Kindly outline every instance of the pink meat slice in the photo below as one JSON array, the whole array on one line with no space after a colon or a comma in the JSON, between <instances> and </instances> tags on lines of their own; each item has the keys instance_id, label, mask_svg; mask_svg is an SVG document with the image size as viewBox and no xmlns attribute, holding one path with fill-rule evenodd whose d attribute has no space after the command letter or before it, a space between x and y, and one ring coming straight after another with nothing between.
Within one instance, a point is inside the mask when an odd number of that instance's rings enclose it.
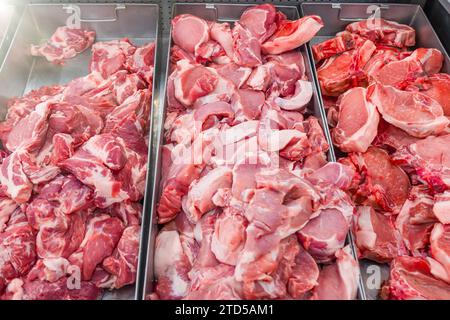
<instances>
[{"instance_id":1,"label":"pink meat slice","mask_svg":"<svg viewBox=\"0 0 450 320\"><path fill-rule=\"evenodd\" d=\"M349 246L336 252L336 260L333 264L324 266L320 272L317 286L313 290L312 300L352 300L356 299L358 286L359 272L358 262L351 256Z\"/></svg>"},{"instance_id":2,"label":"pink meat slice","mask_svg":"<svg viewBox=\"0 0 450 320\"><path fill-rule=\"evenodd\" d=\"M219 79L207 68L203 66L190 63L186 60L181 60L177 65L177 72L174 78L174 82L175 96L177 100L187 107L192 105L198 98L205 96L210 93L215 89Z\"/></svg>"},{"instance_id":3,"label":"pink meat slice","mask_svg":"<svg viewBox=\"0 0 450 320\"><path fill-rule=\"evenodd\" d=\"M134 225L124 229L123 233L112 256L105 258L102 264L103 268L113 276L114 281L111 287L117 289L129 284L134 283L136 279L140 236L140 231L141 229L139 225Z\"/></svg>"},{"instance_id":4,"label":"pink meat slice","mask_svg":"<svg viewBox=\"0 0 450 320\"><path fill-rule=\"evenodd\" d=\"M445 225L440 223L436 223L431 233L430 240L430 244L431 256L443 266L446 271L448 277L450 277L450 225Z\"/></svg>"},{"instance_id":5,"label":"pink meat slice","mask_svg":"<svg viewBox=\"0 0 450 320\"><path fill-rule=\"evenodd\" d=\"M277 16L276 12L276 8L271 4L264 4L260 5L254 6L245 10L240 17L239 22L243 27L247 29L263 44L277 29L276 20Z\"/></svg>"},{"instance_id":6,"label":"pink meat slice","mask_svg":"<svg viewBox=\"0 0 450 320\"><path fill-rule=\"evenodd\" d=\"M263 106L265 102L265 96L263 92L249 89L238 89L234 94L231 101L233 109L236 114L236 118L244 120L252 120L259 119L261 112Z\"/></svg>"},{"instance_id":7,"label":"pink meat slice","mask_svg":"<svg viewBox=\"0 0 450 320\"><path fill-rule=\"evenodd\" d=\"M358 208L354 232L356 239L356 244L358 248L360 257L369 259L381 263L390 262L393 258L406 253L400 234L395 228L392 218L386 216L370 207L364 206Z\"/></svg>"},{"instance_id":8,"label":"pink meat slice","mask_svg":"<svg viewBox=\"0 0 450 320\"><path fill-rule=\"evenodd\" d=\"M383 85L388 86L393 86L401 88L409 81L413 80L424 75L425 73L422 65L418 59L412 59L411 56L401 60L396 60L389 62L382 67L377 70L370 70L371 80L378 82Z\"/></svg>"},{"instance_id":9,"label":"pink meat slice","mask_svg":"<svg viewBox=\"0 0 450 320\"><path fill-rule=\"evenodd\" d=\"M355 199L359 202L368 203L377 208L387 211L397 213L408 196L410 188L410 182L408 177L404 171L399 167L392 163L390 158L387 152L376 147L370 146L368 151L362 154L354 154L350 155L351 161L356 165L358 172L362 173L363 179L359 182L361 185L355 195Z\"/></svg>"},{"instance_id":10,"label":"pink meat slice","mask_svg":"<svg viewBox=\"0 0 450 320\"><path fill-rule=\"evenodd\" d=\"M433 213L433 197L428 194L428 190L420 186L412 188L411 192L408 198L405 202L395 222L397 230L399 231L408 250L414 255L419 255L429 244L430 233L436 221L436 218Z\"/></svg>"},{"instance_id":11,"label":"pink meat slice","mask_svg":"<svg viewBox=\"0 0 450 320\"><path fill-rule=\"evenodd\" d=\"M35 110L33 111L27 116L23 118L14 126L9 134L6 146L7 149L12 152L19 148L30 151L30 152L38 150L42 145L44 141L47 130L49 124L47 120L50 112L50 108L49 103L43 102L36 106Z\"/></svg>"},{"instance_id":12,"label":"pink meat slice","mask_svg":"<svg viewBox=\"0 0 450 320\"><path fill-rule=\"evenodd\" d=\"M440 73L427 77L417 78L414 82L406 86L406 90L410 90L414 91L417 90L433 99L439 103L443 109L444 115L449 116L450 114L450 101L449 97L450 87L450 74Z\"/></svg>"},{"instance_id":13,"label":"pink meat slice","mask_svg":"<svg viewBox=\"0 0 450 320\"><path fill-rule=\"evenodd\" d=\"M423 68L427 75L432 75L438 73L442 68L444 60L444 56L439 50L432 48L419 48L413 51L413 53L406 59L414 59L419 61L423 67Z\"/></svg>"},{"instance_id":14,"label":"pink meat slice","mask_svg":"<svg viewBox=\"0 0 450 320\"><path fill-rule=\"evenodd\" d=\"M367 82L367 77L365 73L361 72L372 56L376 49L375 44L368 39L355 49L351 50L324 60L317 70L319 80L323 94L330 96L338 96L353 87L364 86Z\"/></svg>"},{"instance_id":15,"label":"pink meat slice","mask_svg":"<svg viewBox=\"0 0 450 320\"><path fill-rule=\"evenodd\" d=\"M247 67L256 67L262 63L261 52L261 48L259 40L253 34L253 33L244 27L238 22L236 22L233 29L232 28L233 47L234 54L233 59L236 64Z\"/></svg>"},{"instance_id":16,"label":"pink meat slice","mask_svg":"<svg viewBox=\"0 0 450 320\"><path fill-rule=\"evenodd\" d=\"M392 21L379 18L373 18L352 23L346 26L346 30L352 33L354 33L378 43L391 46L404 47L415 46L415 30L409 26Z\"/></svg>"},{"instance_id":17,"label":"pink meat slice","mask_svg":"<svg viewBox=\"0 0 450 320\"><path fill-rule=\"evenodd\" d=\"M439 221L443 224L450 224L450 192L448 191L443 192L445 193L435 195L434 199L433 212L433 213Z\"/></svg>"},{"instance_id":18,"label":"pink meat slice","mask_svg":"<svg viewBox=\"0 0 450 320\"><path fill-rule=\"evenodd\" d=\"M281 109L291 111L303 111L311 99L312 98L313 90L311 82L302 80L298 80L295 85L295 91L291 97L287 98L282 98L278 97L274 99L275 104L279 106Z\"/></svg>"},{"instance_id":19,"label":"pink meat slice","mask_svg":"<svg viewBox=\"0 0 450 320\"><path fill-rule=\"evenodd\" d=\"M220 167L212 170L191 185L188 192L186 205L188 218L193 222L197 222L201 217L201 216L215 207L212 200L213 195L221 188L230 188L232 184L232 171L225 167Z\"/></svg>"},{"instance_id":20,"label":"pink meat slice","mask_svg":"<svg viewBox=\"0 0 450 320\"><path fill-rule=\"evenodd\" d=\"M421 139L412 136L408 134L403 130L392 125L388 123L383 120L381 120L379 124L378 131L377 135L372 144L378 147L392 149L397 150L403 147L407 147L412 144L416 142Z\"/></svg>"},{"instance_id":21,"label":"pink meat slice","mask_svg":"<svg viewBox=\"0 0 450 320\"><path fill-rule=\"evenodd\" d=\"M136 47L132 45L127 38L100 42L95 43L92 47L92 56L90 66L90 72L99 72L104 80L118 71L126 69L129 63L130 56L131 58L136 51Z\"/></svg>"},{"instance_id":22,"label":"pink meat slice","mask_svg":"<svg viewBox=\"0 0 450 320\"><path fill-rule=\"evenodd\" d=\"M360 44L363 39L355 34L345 31L341 32L335 37L312 46L313 53L315 62L317 63L323 60L342 53L353 49Z\"/></svg>"},{"instance_id":23,"label":"pink meat slice","mask_svg":"<svg viewBox=\"0 0 450 320\"><path fill-rule=\"evenodd\" d=\"M300 245L300 250L295 257L295 263L292 269L292 274L288 281L287 287L289 295L294 298L302 298L306 293L312 289L318 284L319 274L319 268L316 262L312 256L304 249Z\"/></svg>"},{"instance_id":24,"label":"pink meat slice","mask_svg":"<svg viewBox=\"0 0 450 320\"><path fill-rule=\"evenodd\" d=\"M240 66L232 62L224 65L221 65L217 67L217 71L219 75L233 82L233 83L238 89L242 87L247 80L250 75L252 71L252 69L247 67Z\"/></svg>"},{"instance_id":25,"label":"pink meat slice","mask_svg":"<svg viewBox=\"0 0 450 320\"><path fill-rule=\"evenodd\" d=\"M369 99L377 108L384 120L398 127L413 136L420 138L433 134L438 134L444 131L450 122L444 115L442 108L436 101L423 94L416 92L411 92L401 91L390 86L384 86L379 84L375 84L368 88L368 95Z\"/></svg>"},{"instance_id":26,"label":"pink meat slice","mask_svg":"<svg viewBox=\"0 0 450 320\"><path fill-rule=\"evenodd\" d=\"M220 262L230 265L236 265L238 257L244 246L246 234L245 233L247 223L244 217L230 208L226 208L220 215L216 221L211 244L211 250Z\"/></svg>"},{"instance_id":27,"label":"pink meat slice","mask_svg":"<svg viewBox=\"0 0 450 320\"><path fill-rule=\"evenodd\" d=\"M211 39L216 41L222 47L226 54L230 59L233 59L234 55L233 43L233 39L229 23L221 23L213 22L210 31L210 35Z\"/></svg>"},{"instance_id":28,"label":"pink meat slice","mask_svg":"<svg viewBox=\"0 0 450 320\"><path fill-rule=\"evenodd\" d=\"M407 168L413 169L420 179L428 185L432 192L440 193L446 190L450 185L450 155L448 149L448 143L450 143L450 135L449 134L436 137L431 136L421 140L397 151L392 158L394 162Z\"/></svg>"},{"instance_id":29,"label":"pink meat slice","mask_svg":"<svg viewBox=\"0 0 450 320\"><path fill-rule=\"evenodd\" d=\"M118 218L114 218L107 215L92 216L87 224L86 232L84 238L79 247L68 259L71 263L79 267L81 271L82 280L90 280L97 265L101 263L104 259L112 254L119 241L123 231L123 227L121 222Z\"/></svg>"},{"instance_id":30,"label":"pink meat slice","mask_svg":"<svg viewBox=\"0 0 450 320\"><path fill-rule=\"evenodd\" d=\"M414 299L427 300L446 300L450 299L450 285L436 278L432 274L432 268L427 259L419 257L402 256L395 258L391 264L391 270L389 282L382 288L382 297L387 299L402 300L410 300Z\"/></svg>"},{"instance_id":31,"label":"pink meat slice","mask_svg":"<svg viewBox=\"0 0 450 320\"><path fill-rule=\"evenodd\" d=\"M31 45L31 54L34 56L43 56L50 62L57 64L63 64L65 60L69 59L74 57L88 48L93 44L96 35L95 31L84 30L82 29L70 28L65 26L63 27L58 27L55 32L45 44L39 46L35 45Z\"/></svg>"},{"instance_id":32,"label":"pink meat slice","mask_svg":"<svg viewBox=\"0 0 450 320\"><path fill-rule=\"evenodd\" d=\"M209 28L208 23L204 20L200 18L190 14L182 14L172 19L172 38L176 45L190 53L194 53L196 48L209 40Z\"/></svg>"},{"instance_id":33,"label":"pink meat slice","mask_svg":"<svg viewBox=\"0 0 450 320\"><path fill-rule=\"evenodd\" d=\"M332 260L336 252L344 247L345 239L349 230L349 226L347 221L343 215L339 210L330 208L321 210L318 217L311 219L298 233L299 240L307 251L312 255L317 262L328 262Z\"/></svg>"},{"instance_id":34,"label":"pink meat slice","mask_svg":"<svg viewBox=\"0 0 450 320\"><path fill-rule=\"evenodd\" d=\"M335 144L344 152L366 152L377 134L377 129L380 117L376 108L367 98L367 90L363 88L359 87L349 90L339 97L339 110L338 123L332 133Z\"/></svg>"},{"instance_id":35,"label":"pink meat slice","mask_svg":"<svg viewBox=\"0 0 450 320\"><path fill-rule=\"evenodd\" d=\"M323 26L322 19L318 16L307 16L295 21L285 20L281 22L277 30L272 37L262 44L262 51L266 54L280 54L294 49L299 47L312 39Z\"/></svg>"}]
</instances>

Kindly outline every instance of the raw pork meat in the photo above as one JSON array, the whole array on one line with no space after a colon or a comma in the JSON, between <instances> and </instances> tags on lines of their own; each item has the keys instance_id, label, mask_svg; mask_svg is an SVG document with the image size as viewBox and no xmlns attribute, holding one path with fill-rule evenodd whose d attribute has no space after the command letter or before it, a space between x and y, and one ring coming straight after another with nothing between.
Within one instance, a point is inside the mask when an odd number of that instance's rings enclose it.
<instances>
[{"instance_id":1,"label":"raw pork meat","mask_svg":"<svg viewBox=\"0 0 450 320\"><path fill-rule=\"evenodd\" d=\"M31 46L31 54L34 56L43 56L50 62L58 64L63 64L65 60L75 57L78 54L84 51L92 45L95 39L96 32L80 29L75 29L65 26L63 27L58 27L55 32L45 44L39 46L35 45Z\"/></svg>"},{"instance_id":2,"label":"raw pork meat","mask_svg":"<svg viewBox=\"0 0 450 320\"><path fill-rule=\"evenodd\" d=\"M350 24L346 28L347 31L357 34L380 44L401 47L409 47L415 45L415 30L409 26L392 21L386 20L379 18L374 18L372 19L364 20Z\"/></svg>"},{"instance_id":3,"label":"raw pork meat","mask_svg":"<svg viewBox=\"0 0 450 320\"><path fill-rule=\"evenodd\" d=\"M442 108L436 101L423 94L416 92L409 92L401 91L390 86L384 86L376 84L368 88L368 98L377 108L381 114L384 120L398 127L414 137L422 138L432 134L438 134L444 131L450 122L444 115Z\"/></svg>"},{"instance_id":4,"label":"raw pork meat","mask_svg":"<svg viewBox=\"0 0 450 320\"><path fill-rule=\"evenodd\" d=\"M371 102L367 100L367 90L363 88L359 87L350 90L340 96L338 122L336 127L332 132L334 142L343 152L366 152L372 142L377 134L377 129L379 121L379 115L375 107Z\"/></svg>"},{"instance_id":5,"label":"raw pork meat","mask_svg":"<svg viewBox=\"0 0 450 320\"><path fill-rule=\"evenodd\" d=\"M342 189L349 188L354 172L352 168L339 164L327 164L326 156L329 146L319 119L307 115L306 110L314 91L312 83L307 79L303 57L297 48L312 37L323 26L320 18L313 16L291 22L270 3L247 8L234 24L206 21L190 15L181 15L173 19L172 35L175 45L171 50L171 71L167 85L167 111L164 127L164 144L161 149L162 162L159 200L157 204L158 223L163 224L156 237L154 264L157 281L152 299L310 299L319 283L320 263L336 263L341 271L348 267L352 271L341 277L338 270L336 282L345 287L345 298L355 298L358 273L354 272L355 260L339 250L344 247L353 212L349 197ZM212 55L206 60L203 48L219 45L217 56Z\"/></svg>"},{"instance_id":6,"label":"raw pork meat","mask_svg":"<svg viewBox=\"0 0 450 320\"><path fill-rule=\"evenodd\" d=\"M0 138L5 149L0 151L0 299L98 299L103 289L116 289L136 282L143 194L146 176L155 44L151 43L137 48L126 39L95 43L92 48L91 73L61 86L44 87L31 91L22 97L11 99L7 104L8 110L5 120L0 123ZM32 49L49 60L60 64L89 47L94 40L95 32L60 27L46 45ZM72 289L74 278L79 273L80 287Z\"/></svg>"},{"instance_id":7,"label":"raw pork meat","mask_svg":"<svg viewBox=\"0 0 450 320\"><path fill-rule=\"evenodd\" d=\"M389 282L382 288L382 295L386 298L398 300L408 299L409 300L413 299L446 300L450 300L450 285L441 280L434 277L432 273L432 266L425 258L402 256L393 260L391 267L391 273Z\"/></svg>"}]
</instances>

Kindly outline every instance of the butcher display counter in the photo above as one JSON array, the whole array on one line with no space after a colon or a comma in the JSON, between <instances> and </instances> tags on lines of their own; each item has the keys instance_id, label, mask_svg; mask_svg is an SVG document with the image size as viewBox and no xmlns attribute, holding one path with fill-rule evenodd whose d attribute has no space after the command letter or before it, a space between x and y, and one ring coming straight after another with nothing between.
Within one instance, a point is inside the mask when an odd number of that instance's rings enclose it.
<instances>
[{"instance_id":1,"label":"butcher display counter","mask_svg":"<svg viewBox=\"0 0 450 320\"><path fill-rule=\"evenodd\" d=\"M427 17L421 7L417 5L399 4L351 4L329 3L303 3L301 7L303 15L308 15L315 14L320 16L325 23L324 27L311 41L308 45L309 49L315 49L316 61L312 60L314 73L318 76L318 81L324 83L318 83L319 91L322 87L322 93L320 100L325 110L327 108L329 129L332 135L338 160L348 161L348 154L335 145L341 143L342 148L346 149L347 152L357 149L356 145L351 145L351 142L343 141L344 137L337 137L342 132L333 132L336 122L333 118L334 107L339 107L340 100L336 100L337 96L333 90L341 92L346 90L338 87L338 82L325 82L327 77L326 70L327 66L326 61L318 62L321 58L318 58L320 54L326 54L324 50L327 45L313 47L330 39L334 39L338 33L349 28L346 26L352 23L357 23L370 17L380 18L392 21L412 27L409 31L415 32L415 43L411 50L418 48L432 48L426 54L434 54L438 57L440 56L443 58L437 58L438 67L433 72L441 72L443 75L436 75L436 79L444 79L450 72L450 62L448 54L432 27ZM370 251L365 253L366 257L374 258L370 260L366 259L360 260L361 274L363 279L364 289L366 295L368 299L379 299L383 292L380 292L381 287L385 281L389 279L390 275L389 258L384 257L380 257L380 253L375 253ZM411 248L413 239L412 230L417 227L416 232L422 232L429 235L430 228L435 220L428 221L424 221L424 224L405 224L407 220L403 221L408 213L407 204L405 203L399 216L396 220L396 225L403 237L412 237L404 242L411 242L407 247L412 251L416 250ZM396 143L400 143L396 139L414 139L410 141L412 142L417 140L405 134L400 130L397 132L393 125L387 124L388 131L385 132L385 138L379 134L374 142L377 146L388 145L387 150L394 150L399 147ZM403 67L398 63L399 68L390 70L386 69L378 74L373 75L381 81L389 82L396 81L394 77L401 76ZM375 222L374 217L382 217L372 212L372 226L365 230L364 222L359 218L356 228L364 228L360 231L360 243L361 251L368 245L363 243L363 232L367 231L371 228L383 228ZM418 196L417 201L424 201L421 205L427 208L422 210L429 210L429 206L426 201L433 203L432 197L431 200L428 195L423 194L423 199ZM423 249L426 245L416 243L417 250L413 255L420 256L425 254ZM389 171L388 167L384 167L383 172L379 173L386 176L381 179L389 179ZM401 192L402 187L399 182L398 186L393 187L390 192L395 193ZM377 158L382 159L385 151L376 151L373 147L370 152L378 152ZM369 122L379 115L377 114L369 114ZM399 172L397 178L402 179L407 175ZM371 135L367 132L358 140L364 140L363 136L368 137ZM374 259L380 262L381 260L386 259L386 263L378 263L373 261ZM415 178L413 173L410 177L412 181L422 178ZM427 88L425 83L424 87L419 84L420 91ZM403 249L395 249L395 251L406 253ZM337 69L339 61L335 60L335 65ZM392 230L392 235L396 234L397 230ZM409 199L414 199L415 196L411 194ZM390 102L384 100L384 106ZM390 118L385 118L383 114L385 120L391 122ZM380 234L377 241L382 241ZM395 40L402 39L399 35ZM402 140L401 144L406 143L406 140ZM444 97L444 101L438 100L442 103L446 103ZM317 62L317 69L313 64ZM358 245L358 238L354 241ZM340 33L343 38L346 34ZM443 64L441 70L439 63ZM396 138L392 135L399 134ZM325 90L328 96L325 96L324 91ZM395 184L399 181L391 181ZM403 99L396 101L407 101ZM367 213L365 211L360 217ZM387 242L383 245L389 246ZM354 113L355 119L358 116ZM393 167L389 170L396 170ZM375 231L374 235L380 231ZM428 240L423 240L426 244ZM439 297L439 292L435 294ZM440 52L432 51L434 49ZM378 67L373 65L374 69ZM340 99L344 100L342 95ZM373 207L379 209L376 205ZM400 108L400 104L396 107ZM405 126L405 130L409 129ZM350 95L345 96L350 98ZM385 195L390 197L390 194ZM395 155L401 156L396 153ZM409 182L404 183L409 184ZM396 254L401 255L401 253Z\"/></svg>"},{"instance_id":2,"label":"butcher display counter","mask_svg":"<svg viewBox=\"0 0 450 320\"><path fill-rule=\"evenodd\" d=\"M152 298L156 284L155 267L158 263L157 258L166 261L176 260L179 253L176 248L176 239L171 240L161 237L159 244L159 248L155 249L155 239L162 226L158 224L158 207L162 192L161 178L163 167L170 164L162 160L163 148L167 134L168 127L164 125L167 116L168 100L161 97L166 97L169 88L166 82L170 81L169 72L171 62L170 55L174 45L170 37L173 31L172 27L169 34L165 35L161 56L167 58L163 62L165 69L165 76L161 78L161 86L159 95L162 101L153 110L155 133L153 141L155 159L152 165L154 171L152 175L154 177L153 184L152 204L148 200L146 210L151 211L151 231L149 237L146 266L144 270L145 274L142 283L142 298ZM190 14L208 21L233 23L238 20L244 11L253 5L247 4L189 4L175 3L172 10L172 22L177 15ZM330 146L328 153L328 161L335 161L335 157L326 123L325 113L320 104L317 85L313 84L313 97L307 107L307 113L317 117ZM313 65L311 63L310 53L304 45L299 50L305 59L306 78L314 83ZM285 6L281 5L275 7L293 21L300 18L298 10L295 6ZM174 286L173 290L183 290L184 283L180 276L171 273L175 278L168 281ZM347 236L347 243L352 255L355 256L354 247L351 232ZM358 299L365 299L361 281L359 280ZM178 276L180 283L174 283ZM167 291L171 288L161 285ZM155 257L155 250L159 251ZM159 267L160 276L162 267ZM174 264L172 268L178 268ZM167 226L166 231L171 229ZM174 250L172 255L169 251Z\"/></svg>"},{"instance_id":3,"label":"butcher display counter","mask_svg":"<svg viewBox=\"0 0 450 320\"><path fill-rule=\"evenodd\" d=\"M86 77L95 66L90 66L91 54L90 48L70 59L59 61L52 63L50 59L54 59L51 45L46 46L46 42L56 30L63 31L65 30L58 28L67 25L77 28L83 28L90 31L90 34L95 33L95 42L94 46L106 46L111 45L110 53L116 45L122 45L127 48L131 54L137 49L134 46L140 47L146 45L149 51L136 51L139 53L145 53L149 52L152 58L157 49L158 38L159 6L154 4L117 4L113 3L103 4L79 4L61 3L57 4L32 4L26 5L6 54L6 56L0 68L0 103L1 107L0 114L3 121L7 112L7 106L19 102L25 105L28 98L31 104L36 98L45 101L46 95L61 94L61 90L64 90L63 95L67 99L76 99L80 105L79 109L80 113L73 111L64 108L64 102L59 103L57 99L54 100L55 105L50 107L60 110L54 113L62 112L64 119L72 119L73 123L75 129L69 127L57 129L53 125L52 120L50 120L50 127L54 130L61 130L74 136L77 126L83 127L87 121L88 127L84 127L85 133L82 135L92 136L92 130L99 134L103 121L108 122L107 118L99 118L99 114L96 111L91 114L89 103L84 102L82 97L88 91L97 90L98 96L102 95L101 90L102 86L105 82L101 78L96 75L92 75L92 78ZM97 198L100 190L93 185L100 183L99 187L105 186L109 183L114 184L120 188L126 188L119 180L103 181L104 185L102 186L100 180L107 176L111 179L119 179L120 174L126 174L124 170L129 170L123 165L129 161L132 165L140 165L134 169L141 171L132 173L139 175L139 186L138 194L133 196L135 203L124 202L124 206L129 205L130 212L126 210L125 215L121 215L119 207L123 205L116 201L120 198L112 199L116 196L126 200L130 195L123 193L125 189L113 191L111 200L117 204L118 211L108 213L108 209L102 209L96 214L101 216L98 223L102 224L101 220L105 218L104 222L104 226L109 223L108 219L113 223L108 225L112 228L114 224L120 229L126 225L130 225L124 230L128 230L130 238L129 245L133 247L130 259L129 269L121 267L118 269L128 270L128 276L122 273L122 276L129 277L119 285L120 280L116 276L111 277L104 273L96 273L101 283L98 287L110 288L115 290L105 290L98 295L103 299L133 299L136 297L134 284L136 275L136 263L132 259L138 259L139 249L139 245L146 247L147 231L146 221L149 212L143 211L141 213L143 200L138 200L143 197L139 193L144 193L144 189L151 191L146 186L146 172L148 155L146 144L150 143L144 139L146 135L148 140L149 132L141 132L139 140L134 143L140 143L140 149L139 154L128 148L131 140L122 140L126 141L123 148L126 152L125 157L132 157L123 160L122 164L114 169L121 169L111 174L108 170L104 171L97 176L97 181L92 181L91 187L97 190L94 196L98 201L99 208L107 206L109 200ZM83 230L80 225L75 224L73 229L68 230L66 235L57 232L44 234L45 225L43 221L41 230L38 223L34 224L39 231L39 234L37 230L39 240L38 249L39 255L44 258L52 258L55 254L49 251L51 249L48 245L53 239L56 246L62 246L65 241L70 241L71 236L75 240L76 234L78 232ZM64 202L69 205L72 201L76 201L76 195L83 197L87 197L82 201L87 201L92 198L92 195L81 194L77 193L77 189L73 189L73 193L66 193L67 198L62 194L56 195L56 199L48 199L49 201ZM155 86L151 84L152 73L151 69L147 69L149 81L145 84L138 80L139 89L148 86L150 87L145 89L146 94L145 99L149 99L144 107L149 110L153 102L147 93L155 92ZM105 89L108 91L103 91L106 96L103 100L97 100L99 104L99 111L103 107L111 113L111 109L107 109L109 101L107 96L112 89ZM62 175L57 176L52 182L60 181L66 179L72 179L66 170ZM11 139L12 132L7 140L3 139L9 150L15 150L16 148ZM19 117L24 111L23 119L19 121L18 126L31 119L27 115L26 110L18 112ZM55 288L41 288L43 297L52 297L44 294L49 294L55 290ZM35 56L30 54L30 47L44 44L40 47L33 47L39 52L35 55L44 55L47 59L40 56ZM82 169L87 167L87 164L78 163L72 168L76 169L72 173L77 176L76 168ZM82 283L90 277L85 275L86 269L85 261L81 260L83 267L83 274ZM121 255L117 251L111 255L111 262L114 264L120 260L113 261ZM117 245L117 236L109 229L111 233L109 241L113 241ZM33 297L32 289L26 289L24 298ZM95 222L91 219L88 228L92 228L88 233L95 233L94 227ZM39 155L43 153L40 150L36 159L31 158L31 161L43 161ZM118 218L109 218L109 215L119 217L122 219L121 225L117 226ZM64 89L67 85L73 89L73 97L67 98L70 96L69 89ZM95 79L97 84L90 84L84 80ZM115 64L124 56L120 54L116 56ZM12 130L7 128L7 120L2 125L3 130ZM27 204L31 206L31 200L39 196L35 193ZM2 182L8 183L8 176L4 175ZM74 248L66 252L62 255L66 258ZM83 246L89 245L90 240L86 238L84 242ZM42 209L33 212L31 208L31 214L38 214ZM155 61L147 61L147 65L153 65ZM75 222L71 221L66 221L70 227ZM54 36L55 41L62 41L62 39ZM120 42L113 42L123 38L128 38ZM104 66L108 63L111 65L115 61L109 61L102 66ZM131 131L125 131L126 135L134 133ZM142 218L142 228L139 229L139 225ZM2 219L0 227L3 229L3 225L4 221ZM145 125L140 129L152 131L150 129L145 129ZM118 103L111 100L112 106ZM118 268L122 261L112 269ZM0 18L0 24L6 21ZM108 69L103 69L102 72L109 72ZM21 198L19 202L24 202L25 198ZM27 126L34 126L33 121ZM20 100L24 94L27 98ZM20 97L15 100L9 100L15 97ZM135 77L126 80L139 79ZM122 139L127 139L122 133ZM7 156L2 152L2 158ZM60 266L65 268L65 262ZM91 252L90 255L100 254ZM88 86L82 88L83 83ZM70 256L68 259L77 259ZM13 220L8 223L13 225ZM55 55L60 54L56 50ZM7 116L11 119L11 113ZM123 181L129 184L131 181ZM78 216L78 212L72 214ZM76 232L72 236L70 232ZM85 251L82 247L79 251ZM126 114L121 115L124 119ZM114 289L114 287L118 287L121 289ZM33 281L30 277L27 280ZM129 59L134 59L132 55ZM116 90L121 90L118 86ZM21 143L20 138L17 143ZM139 164L134 164L136 160ZM40 192L36 188L35 192ZM117 195L118 191L122 195ZM96 208L92 204L91 208ZM92 287L86 285L88 289ZM83 293L80 291L81 298ZM78 88L77 83L81 85ZM86 107L81 106L83 103ZM54 147L50 146L49 150ZM49 141L51 145L51 137ZM132 190L127 186L128 190ZM105 248L103 250L111 250ZM76 113L66 114L72 112ZM105 213L103 216L101 212ZM51 228L46 231L52 230Z\"/></svg>"}]
</instances>

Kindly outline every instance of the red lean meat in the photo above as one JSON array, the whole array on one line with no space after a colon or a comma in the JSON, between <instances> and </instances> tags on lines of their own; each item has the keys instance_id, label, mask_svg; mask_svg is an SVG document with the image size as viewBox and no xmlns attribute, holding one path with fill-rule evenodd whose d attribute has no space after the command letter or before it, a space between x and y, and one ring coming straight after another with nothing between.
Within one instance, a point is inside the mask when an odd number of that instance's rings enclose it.
<instances>
[{"instance_id":1,"label":"red lean meat","mask_svg":"<svg viewBox=\"0 0 450 320\"><path fill-rule=\"evenodd\" d=\"M75 29L64 26L65 27L58 27L56 31L46 43L42 45L33 45L31 48L31 54L34 56L43 56L49 61L58 64L63 64L64 60L72 58L84 51L92 45L95 39L95 31L91 31L80 29Z\"/></svg>"},{"instance_id":2,"label":"red lean meat","mask_svg":"<svg viewBox=\"0 0 450 320\"><path fill-rule=\"evenodd\" d=\"M154 263L157 283L151 299L325 299L322 277L330 279L345 299L356 299L357 262L343 250L353 214L350 198L341 189L349 188L354 172L352 168L339 164L327 164L326 153L329 147L319 120L306 114L314 89L306 74L305 62L297 48L312 38L322 26L320 18L313 16L291 22L270 3L247 8L234 24L206 21L190 15L181 15L173 19L172 39L175 45L171 50L173 63L167 86L167 106L160 186L161 194L157 205L158 223L163 224L156 238ZM212 42L219 47L219 55L204 60L203 49ZM322 275L320 263L333 263L333 268Z\"/></svg>"},{"instance_id":3,"label":"red lean meat","mask_svg":"<svg viewBox=\"0 0 450 320\"><path fill-rule=\"evenodd\" d=\"M350 152L338 161L349 166L353 173L345 188L358 208L353 227L359 257L383 264L390 263L390 278L381 289L381 297L385 299L449 299L450 286L449 249L450 167L448 151L449 139L449 74L439 73L448 61L443 53L433 48L418 48L410 52L408 47L415 47L415 30L409 26L382 19L376 18L351 23L334 37L312 47L324 100L328 113L327 119L332 127L333 142L341 152ZM359 53L371 42L374 48L364 56Z\"/></svg>"},{"instance_id":4,"label":"red lean meat","mask_svg":"<svg viewBox=\"0 0 450 320\"><path fill-rule=\"evenodd\" d=\"M148 144L147 135L150 122L151 94L155 48L154 42L137 48L127 39L94 43L90 65L91 73L62 86L43 87L32 91L20 98L12 98L7 105L8 109L5 121L0 123L0 137L5 150L0 152L0 299L98 299L104 289L117 289L135 282L140 238L140 224L147 166ZM33 53L45 56L49 61L60 63L87 49L94 42L95 32L60 27L46 44L40 47L32 46Z\"/></svg>"}]
</instances>

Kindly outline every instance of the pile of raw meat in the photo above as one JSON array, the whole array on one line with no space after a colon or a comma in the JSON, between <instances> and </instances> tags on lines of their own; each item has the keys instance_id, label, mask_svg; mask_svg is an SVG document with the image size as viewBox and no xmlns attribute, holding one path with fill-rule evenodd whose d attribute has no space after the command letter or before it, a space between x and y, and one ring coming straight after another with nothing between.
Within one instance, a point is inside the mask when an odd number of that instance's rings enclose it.
<instances>
[{"instance_id":1,"label":"pile of raw meat","mask_svg":"<svg viewBox=\"0 0 450 320\"><path fill-rule=\"evenodd\" d=\"M298 48L313 37L323 25L319 16L308 16L296 21L289 21L269 3L246 9L234 25L209 21L187 14L176 16L172 22L171 72L167 84L167 106L160 187L161 193L157 207L158 218L161 228L157 236L154 261L157 284L152 299L354 299L357 292L358 264L344 245L353 215L351 199L345 192L352 181L352 169L338 163L327 163L326 154L329 146L317 118L306 114L314 88L305 75L305 61Z\"/></svg>"},{"instance_id":2,"label":"pile of raw meat","mask_svg":"<svg viewBox=\"0 0 450 320\"><path fill-rule=\"evenodd\" d=\"M391 268L390 277L381 290L381 296L386 299L450 299L450 181L450 133L449 128L450 104L450 75L440 72L444 59L443 54L436 49L418 48L412 51L407 49L415 45L415 30L408 26L380 19L353 22L335 37L313 47L321 87L328 109L328 118L331 125L334 144L348 155L338 161L353 168L355 175L348 191L357 206L354 230L360 257L383 263L390 263Z\"/></svg>"},{"instance_id":3,"label":"pile of raw meat","mask_svg":"<svg viewBox=\"0 0 450 320\"><path fill-rule=\"evenodd\" d=\"M64 85L39 88L8 102L6 119L0 123L0 137L3 147L0 157L0 299L96 299L101 293L102 288L115 289L135 282L140 237L141 201L144 193L147 165L149 115L153 70L154 43L137 48L126 39L93 44L89 74ZM62 27L44 46L32 48L50 60L61 63L92 44L94 35L92 31L75 30Z\"/></svg>"}]
</instances>

